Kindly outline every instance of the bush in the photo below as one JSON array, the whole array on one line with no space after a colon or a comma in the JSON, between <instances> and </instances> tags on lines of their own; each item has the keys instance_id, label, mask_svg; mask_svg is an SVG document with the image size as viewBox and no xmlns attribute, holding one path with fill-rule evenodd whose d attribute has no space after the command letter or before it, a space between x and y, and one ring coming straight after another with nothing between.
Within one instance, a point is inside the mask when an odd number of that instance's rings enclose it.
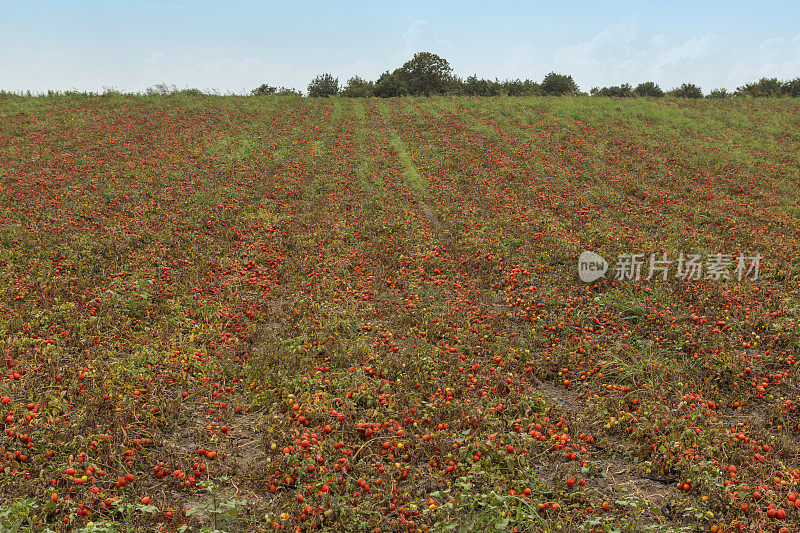
<instances>
[{"instance_id":1,"label":"bush","mask_svg":"<svg viewBox=\"0 0 800 533\"><path fill-rule=\"evenodd\" d=\"M514 80L503 82L503 89L506 94L510 96L528 96L541 94L541 87L539 83L527 79L523 81L518 79Z\"/></svg>"},{"instance_id":2,"label":"bush","mask_svg":"<svg viewBox=\"0 0 800 533\"><path fill-rule=\"evenodd\" d=\"M159 83L146 89L145 94L152 96L167 96L172 95L195 96L203 96L205 93L199 89L195 88L177 89L179 88L174 84L169 85L165 83ZM68 92L64 94L70 93Z\"/></svg>"},{"instance_id":3,"label":"bush","mask_svg":"<svg viewBox=\"0 0 800 533\"><path fill-rule=\"evenodd\" d=\"M679 88L675 88L668 92L670 96L686 98L702 98L703 94L701 88L693 84L689 83L683 83Z\"/></svg>"},{"instance_id":4,"label":"bush","mask_svg":"<svg viewBox=\"0 0 800 533\"><path fill-rule=\"evenodd\" d=\"M376 97L394 97L403 96L408 94L408 90L404 82L396 74L390 73L388 71L381 75L377 82L375 84L373 92Z\"/></svg>"},{"instance_id":5,"label":"bush","mask_svg":"<svg viewBox=\"0 0 800 533\"><path fill-rule=\"evenodd\" d=\"M275 93L276 96L290 96L303 97L302 92L296 89L282 86L277 89Z\"/></svg>"},{"instance_id":6,"label":"bush","mask_svg":"<svg viewBox=\"0 0 800 533\"><path fill-rule=\"evenodd\" d=\"M782 90L784 94L790 97L800 97L800 78L796 78L793 80L787 81L782 84Z\"/></svg>"},{"instance_id":7,"label":"bush","mask_svg":"<svg viewBox=\"0 0 800 533\"><path fill-rule=\"evenodd\" d=\"M341 94L346 97L370 97L374 95L374 83L371 81L366 81L358 76L354 76L349 79L346 86L343 90Z\"/></svg>"},{"instance_id":8,"label":"bush","mask_svg":"<svg viewBox=\"0 0 800 533\"><path fill-rule=\"evenodd\" d=\"M325 73L314 78L308 87L308 93L309 97L327 97L336 96L339 92L338 78L334 78L331 74Z\"/></svg>"},{"instance_id":9,"label":"bush","mask_svg":"<svg viewBox=\"0 0 800 533\"><path fill-rule=\"evenodd\" d=\"M566 95L577 95L579 92L579 88L571 76L558 74L551 72L545 76L541 84L541 90L544 95L555 95L559 96Z\"/></svg>"},{"instance_id":10,"label":"bush","mask_svg":"<svg viewBox=\"0 0 800 533\"><path fill-rule=\"evenodd\" d=\"M619 86L604 87L600 89L596 88L591 89L590 93L594 96L621 97L634 97L634 92L631 86L627 83Z\"/></svg>"},{"instance_id":11,"label":"bush","mask_svg":"<svg viewBox=\"0 0 800 533\"><path fill-rule=\"evenodd\" d=\"M664 97L664 91L655 83L651 81L647 81L639 84L634 90L637 96L644 97Z\"/></svg>"},{"instance_id":12,"label":"bush","mask_svg":"<svg viewBox=\"0 0 800 533\"><path fill-rule=\"evenodd\" d=\"M762 78L757 82L747 84L737 88L737 94L755 97L778 97L783 95L783 89L781 83L775 78Z\"/></svg>"},{"instance_id":13,"label":"bush","mask_svg":"<svg viewBox=\"0 0 800 533\"><path fill-rule=\"evenodd\" d=\"M721 99L728 98L732 96L732 94L728 92L725 88L718 88L720 89L715 89L710 92L705 98L717 99Z\"/></svg>"},{"instance_id":14,"label":"bush","mask_svg":"<svg viewBox=\"0 0 800 533\"><path fill-rule=\"evenodd\" d=\"M154 95L161 96L168 95L178 91L177 86L173 84L168 86L166 83L159 83L155 85L148 87L145 92L147 95L156 96Z\"/></svg>"},{"instance_id":15,"label":"bush","mask_svg":"<svg viewBox=\"0 0 800 533\"><path fill-rule=\"evenodd\" d=\"M252 90L250 95L257 96L266 95L270 95L274 94L277 90L277 88L273 86L267 84L263 84L257 88Z\"/></svg>"},{"instance_id":16,"label":"bush","mask_svg":"<svg viewBox=\"0 0 800 533\"><path fill-rule=\"evenodd\" d=\"M458 80L460 83L460 93L471 96L496 96L504 93L503 84L497 80L493 81L484 79L479 79L476 74L468 77L464 81Z\"/></svg>"},{"instance_id":17,"label":"bush","mask_svg":"<svg viewBox=\"0 0 800 533\"><path fill-rule=\"evenodd\" d=\"M421 95L440 94L447 91L451 78L452 69L446 60L435 54L428 52L420 52L393 73L400 79L407 89L408 93L414 95Z\"/></svg>"}]
</instances>

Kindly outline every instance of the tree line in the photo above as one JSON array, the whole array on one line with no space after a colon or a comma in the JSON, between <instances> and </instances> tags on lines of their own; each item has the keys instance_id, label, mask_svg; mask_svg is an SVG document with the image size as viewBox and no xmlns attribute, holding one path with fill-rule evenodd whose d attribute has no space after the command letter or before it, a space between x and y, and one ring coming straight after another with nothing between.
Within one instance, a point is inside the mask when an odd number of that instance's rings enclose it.
<instances>
[{"instance_id":1,"label":"tree line","mask_svg":"<svg viewBox=\"0 0 800 533\"><path fill-rule=\"evenodd\" d=\"M555 96L584 94L571 76L552 72L546 75L541 82L529 80L488 80L474 75L464 78L454 75L447 60L431 52L421 52L392 72L386 71L375 82L354 75L341 87L338 79L328 72L317 76L308 85L308 97L373 97L428 96L438 94L477 96ZM690 98L727 98L735 96L768 97L800 97L800 78L782 82L776 78L763 78L756 82L746 84L731 92L723 88L715 89L704 95L702 89L693 83L686 83L665 92L654 82L650 81L641 83L634 87L627 83L617 86L593 87L588 94L595 96L620 97L657 97L670 96ZM295 89L273 87L266 83L251 91L252 95L301 95Z\"/></svg>"}]
</instances>

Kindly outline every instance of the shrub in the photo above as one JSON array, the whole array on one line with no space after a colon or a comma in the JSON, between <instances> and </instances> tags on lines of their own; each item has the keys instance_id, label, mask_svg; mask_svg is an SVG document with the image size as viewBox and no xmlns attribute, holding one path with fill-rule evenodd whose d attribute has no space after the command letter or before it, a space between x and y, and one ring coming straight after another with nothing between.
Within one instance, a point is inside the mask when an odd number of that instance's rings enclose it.
<instances>
[{"instance_id":1,"label":"shrub","mask_svg":"<svg viewBox=\"0 0 800 533\"><path fill-rule=\"evenodd\" d=\"M634 91L637 96L646 97L664 97L664 92L655 82L649 81L638 84Z\"/></svg>"},{"instance_id":2,"label":"shrub","mask_svg":"<svg viewBox=\"0 0 800 533\"><path fill-rule=\"evenodd\" d=\"M775 78L761 78L758 82L746 84L737 88L736 92L738 94L755 97L780 97L783 93L783 89L781 83Z\"/></svg>"},{"instance_id":3,"label":"shrub","mask_svg":"<svg viewBox=\"0 0 800 533\"><path fill-rule=\"evenodd\" d=\"M502 83L496 80L494 81L483 79L479 79L476 74L466 78L466 80L460 81L460 92L463 94L473 96L496 96L505 92Z\"/></svg>"},{"instance_id":4,"label":"shrub","mask_svg":"<svg viewBox=\"0 0 800 533\"><path fill-rule=\"evenodd\" d=\"M683 83L680 87L672 89L668 94L675 97L690 98L702 98L703 94L701 88L693 84L689 83Z\"/></svg>"},{"instance_id":5,"label":"shrub","mask_svg":"<svg viewBox=\"0 0 800 533\"><path fill-rule=\"evenodd\" d=\"M794 78L796 79L787 81L782 84L782 90L784 94L790 97L800 97L800 78Z\"/></svg>"},{"instance_id":6,"label":"shrub","mask_svg":"<svg viewBox=\"0 0 800 533\"><path fill-rule=\"evenodd\" d=\"M262 85L251 91L251 95L255 96L270 95L274 94L277 90L277 88L273 86L266 84L262 84Z\"/></svg>"},{"instance_id":7,"label":"shrub","mask_svg":"<svg viewBox=\"0 0 800 533\"><path fill-rule=\"evenodd\" d=\"M367 81L358 76L354 76L349 79L341 94L346 97L371 97L374 93L374 83L371 81Z\"/></svg>"},{"instance_id":8,"label":"shrub","mask_svg":"<svg viewBox=\"0 0 800 533\"><path fill-rule=\"evenodd\" d=\"M540 87L543 94L550 95L555 95L559 96L566 95L576 95L579 93L579 89L572 76L559 74L552 72L545 76Z\"/></svg>"},{"instance_id":9,"label":"shrub","mask_svg":"<svg viewBox=\"0 0 800 533\"><path fill-rule=\"evenodd\" d=\"M622 97L634 97L634 92L631 86L627 83L620 86L616 86L604 87L600 89L594 88L590 91L593 96Z\"/></svg>"},{"instance_id":10,"label":"shrub","mask_svg":"<svg viewBox=\"0 0 800 533\"><path fill-rule=\"evenodd\" d=\"M314 78L308 87L308 93L309 97L327 97L336 96L339 92L338 78L334 78L331 74L325 73Z\"/></svg>"},{"instance_id":11,"label":"shrub","mask_svg":"<svg viewBox=\"0 0 800 533\"><path fill-rule=\"evenodd\" d=\"M145 91L147 95L160 95L158 96L168 95L178 91L177 86L173 84L168 86L166 83L159 83L155 85L148 87Z\"/></svg>"},{"instance_id":12,"label":"shrub","mask_svg":"<svg viewBox=\"0 0 800 533\"><path fill-rule=\"evenodd\" d=\"M518 79L514 80L503 82L503 89L506 94L510 96L528 96L541 94L541 87L539 83L527 79L523 81Z\"/></svg>"},{"instance_id":13,"label":"shrub","mask_svg":"<svg viewBox=\"0 0 800 533\"><path fill-rule=\"evenodd\" d=\"M104 86L103 91L100 95L100 96L107 97L113 97L120 96L124 94L123 92L113 88L114 87L105 87Z\"/></svg>"},{"instance_id":14,"label":"shrub","mask_svg":"<svg viewBox=\"0 0 800 533\"><path fill-rule=\"evenodd\" d=\"M723 99L732 96L725 88L719 88L711 91L705 98L719 99Z\"/></svg>"},{"instance_id":15,"label":"shrub","mask_svg":"<svg viewBox=\"0 0 800 533\"><path fill-rule=\"evenodd\" d=\"M280 86L275 93L276 96L291 96L302 97L302 93L297 89Z\"/></svg>"}]
</instances>

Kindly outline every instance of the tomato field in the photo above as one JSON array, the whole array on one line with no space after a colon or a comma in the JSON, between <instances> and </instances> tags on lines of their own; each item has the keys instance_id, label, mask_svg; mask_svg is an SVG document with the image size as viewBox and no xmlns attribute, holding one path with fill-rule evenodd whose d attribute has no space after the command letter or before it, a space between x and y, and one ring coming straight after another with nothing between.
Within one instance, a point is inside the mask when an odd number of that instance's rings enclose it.
<instances>
[{"instance_id":1,"label":"tomato field","mask_svg":"<svg viewBox=\"0 0 800 533\"><path fill-rule=\"evenodd\" d=\"M69 96L0 98L0 431L0 530L67 531L796 531L800 518L800 322L800 101L793 99L464 98L320 99L286 97ZM589 284L578 279L578 256L586 249L612 259L622 254L761 254L758 279L614 279L613 271Z\"/></svg>"}]
</instances>

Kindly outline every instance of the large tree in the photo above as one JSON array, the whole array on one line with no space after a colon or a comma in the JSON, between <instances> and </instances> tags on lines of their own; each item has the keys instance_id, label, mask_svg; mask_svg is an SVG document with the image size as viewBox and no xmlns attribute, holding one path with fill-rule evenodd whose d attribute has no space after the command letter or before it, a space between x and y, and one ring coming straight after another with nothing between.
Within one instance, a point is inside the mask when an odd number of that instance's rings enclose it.
<instances>
[{"instance_id":1,"label":"large tree","mask_svg":"<svg viewBox=\"0 0 800 533\"><path fill-rule=\"evenodd\" d=\"M394 72L410 94L415 95L427 95L447 92L452 70L446 59L429 52L420 52Z\"/></svg>"}]
</instances>

